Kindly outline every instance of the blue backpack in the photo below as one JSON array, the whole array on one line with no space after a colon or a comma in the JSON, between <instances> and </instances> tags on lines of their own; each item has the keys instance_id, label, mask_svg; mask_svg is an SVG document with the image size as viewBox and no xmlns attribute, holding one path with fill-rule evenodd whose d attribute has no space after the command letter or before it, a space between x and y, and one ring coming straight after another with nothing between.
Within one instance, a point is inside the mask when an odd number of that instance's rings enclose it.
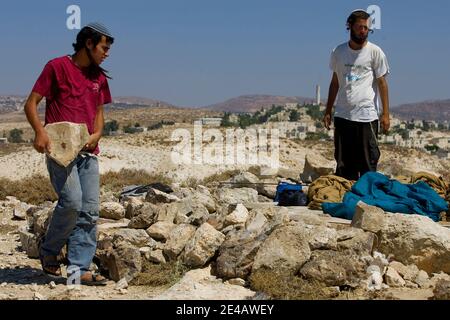
<instances>
[{"instance_id":1,"label":"blue backpack","mask_svg":"<svg viewBox=\"0 0 450 320\"><path fill-rule=\"evenodd\" d=\"M281 182L277 187L276 197L274 201L277 202L279 206L307 206L307 196L302 189L302 185L298 184L293 184L285 182Z\"/></svg>"}]
</instances>

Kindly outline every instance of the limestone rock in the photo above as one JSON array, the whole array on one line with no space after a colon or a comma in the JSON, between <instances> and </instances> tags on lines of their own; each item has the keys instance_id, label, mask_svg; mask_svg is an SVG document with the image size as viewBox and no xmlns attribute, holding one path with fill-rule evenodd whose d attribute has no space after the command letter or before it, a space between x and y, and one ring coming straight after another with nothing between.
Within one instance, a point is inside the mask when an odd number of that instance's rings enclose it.
<instances>
[{"instance_id":1,"label":"limestone rock","mask_svg":"<svg viewBox=\"0 0 450 320\"><path fill-rule=\"evenodd\" d=\"M390 286L391 287L401 287L405 286L406 282L405 281L398 273L394 268L390 267L388 267L386 272L385 275L386 284Z\"/></svg>"},{"instance_id":2,"label":"limestone rock","mask_svg":"<svg viewBox=\"0 0 450 320\"><path fill-rule=\"evenodd\" d=\"M261 268L268 270L295 275L303 264L310 259L311 252L309 246L307 232L304 224L298 223L280 227L274 230L270 235L263 243L257 253L253 265L252 272L256 272Z\"/></svg>"},{"instance_id":3,"label":"limestone rock","mask_svg":"<svg viewBox=\"0 0 450 320\"><path fill-rule=\"evenodd\" d=\"M108 219L119 220L125 217L125 210L123 206L120 203L116 202L104 202L100 204L100 217Z\"/></svg>"},{"instance_id":4,"label":"limestone rock","mask_svg":"<svg viewBox=\"0 0 450 320\"><path fill-rule=\"evenodd\" d=\"M125 212L125 216L127 219L131 219L139 214L139 209L142 208L144 203L142 199L138 197L131 197L124 202L124 206L126 210Z\"/></svg>"},{"instance_id":5,"label":"limestone rock","mask_svg":"<svg viewBox=\"0 0 450 320\"><path fill-rule=\"evenodd\" d=\"M373 206L368 205L361 201L359 201L356 208L355 213L352 220L351 226L356 228L360 228L366 231L377 233L382 229L384 222L385 215L384 211L380 208Z\"/></svg>"},{"instance_id":6,"label":"limestone rock","mask_svg":"<svg viewBox=\"0 0 450 320\"><path fill-rule=\"evenodd\" d=\"M184 259L185 264L194 267L202 267L211 258L212 258L217 250L223 242L225 238L223 234L207 223L204 223L197 229L194 235L191 239L187 244L185 248Z\"/></svg>"},{"instance_id":7,"label":"limestone rock","mask_svg":"<svg viewBox=\"0 0 450 320\"><path fill-rule=\"evenodd\" d=\"M163 254L163 250L159 249L149 252L146 256L147 260L153 263L161 264L165 264L166 262L166 260Z\"/></svg>"},{"instance_id":8,"label":"limestone rock","mask_svg":"<svg viewBox=\"0 0 450 320\"><path fill-rule=\"evenodd\" d=\"M222 188L217 190L217 196L219 203L224 204L237 204L241 203L245 205L245 203L250 202L258 202L258 194L256 190L249 188L240 188L234 189L226 188Z\"/></svg>"},{"instance_id":9,"label":"limestone rock","mask_svg":"<svg viewBox=\"0 0 450 320\"><path fill-rule=\"evenodd\" d=\"M327 250L314 251L311 255L311 260L305 263L301 269L300 274L307 279L311 280L315 280L325 284L328 286L338 286L346 284L347 276L346 268L351 269L350 263L350 259L336 251Z\"/></svg>"},{"instance_id":10,"label":"limestone rock","mask_svg":"<svg viewBox=\"0 0 450 320\"><path fill-rule=\"evenodd\" d=\"M249 220L244 228L234 229L228 232L225 240L219 249L219 254L216 263L216 272L218 276L227 279L240 277L238 278L246 279L250 273L256 255L261 245L276 227L289 222L287 208L278 207L278 215L270 208L259 208L251 211Z\"/></svg>"},{"instance_id":11,"label":"limestone rock","mask_svg":"<svg viewBox=\"0 0 450 320\"><path fill-rule=\"evenodd\" d=\"M149 189L149 190L146 195L145 200L147 202L153 203L154 204L169 203L176 202L180 200L177 196L160 191L156 189Z\"/></svg>"},{"instance_id":12,"label":"limestone rock","mask_svg":"<svg viewBox=\"0 0 450 320\"><path fill-rule=\"evenodd\" d=\"M339 251L348 251L360 256L371 255L374 247L375 238L375 234L368 232L364 232L363 230L354 228L350 228L338 231L337 247Z\"/></svg>"},{"instance_id":13,"label":"limestone rock","mask_svg":"<svg viewBox=\"0 0 450 320\"><path fill-rule=\"evenodd\" d=\"M311 154L313 153L305 155L305 164L302 175L300 173L300 177L303 182L312 182L318 178L322 176L333 174L335 170L335 166L333 162L326 159L324 157L317 154Z\"/></svg>"},{"instance_id":14,"label":"limestone rock","mask_svg":"<svg viewBox=\"0 0 450 320\"><path fill-rule=\"evenodd\" d=\"M114 233L112 242L114 246L118 246L118 244L124 242L133 246L139 247L150 246L150 247L154 246L154 240L150 238L150 237L144 230L140 229L119 229Z\"/></svg>"},{"instance_id":15,"label":"limestone rock","mask_svg":"<svg viewBox=\"0 0 450 320\"><path fill-rule=\"evenodd\" d=\"M39 256L38 243L38 236L35 235L29 232L28 233L27 227L23 226L19 228L19 232L20 240L22 248L26 253L29 258L38 258Z\"/></svg>"},{"instance_id":16,"label":"limestone rock","mask_svg":"<svg viewBox=\"0 0 450 320\"><path fill-rule=\"evenodd\" d=\"M450 300L450 281L448 280L439 280L436 284L435 289L434 287L433 294L434 294L433 299L438 300Z\"/></svg>"},{"instance_id":17,"label":"limestone rock","mask_svg":"<svg viewBox=\"0 0 450 320\"><path fill-rule=\"evenodd\" d=\"M194 226L187 224L181 224L174 228L171 232L166 242L164 249L164 254L170 258L168 259L175 260L178 255L182 252L188 242L194 234L196 229Z\"/></svg>"},{"instance_id":18,"label":"limestone rock","mask_svg":"<svg viewBox=\"0 0 450 320\"><path fill-rule=\"evenodd\" d=\"M109 273L110 278L116 282L124 278L129 282L142 271L142 264L141 255L139 249L126 243L123 243L113 250L103 250L99 251L98 256L100 263L101 268L106 269Z\"/></svg>"},{"instance_id":19,"label":"limestone rock","mask_svg":"<svg viewBox=\"0 0 450 320\"><path fill-rule=\"evenodd\" d=\"M141 207L139 208L135 215L131 220L129 224L129 228L142 229L146 229L156 222L157 217L159 212L159 208L154 205L150 203L146 203Z\"/></svg>"},{"instance_id":20,"label":"limestone rock","mask_svg":"<svg viewBox=\"0 0 450 320\"><path fill-rule=\"evenodd\" d=\"M78 124L67 122L60 122L46 125L45 128L51 143L51 152L49 155L52 159L62 166L66 167L77 157L78 153L82 150L89 139L90 136L86 124Z\"/></svg>"},{"instance_id":21,"label":"limestone rock","mask_svg":"<svg viewBox=\"0 0 450 320\"><path fill-rule=\"evenodd\" d=\"M224 226L226 226L238 224L245 224L249 216L249 213L246 207L241 204L237 204L234 210L230 214L225 217Z\"/></svg>"},{"instance_id":22,"label":"limestone rock","mask_svg":"<svg viewBox=\"0 0 450 320\"><path fill-rule=\"evenodd\" d=\"M416 215L398 214L387 214L385 220L383 227L380 231L379 237L380 241L378 251L387 254L392 254L394 259L405 264L414 264L419 268L429 273L442 271L448 273L450 273L450 235L450 229L444 227L434 222L428 217Z\"/></svg>"},{"instance_id":23,"label":"limestone rock","mask_svg":"<svg viewBox=\"0 0 450 320\"><path fill-rule=\"evenodd\" d=\"M169 236L171 232L176 226L176 225L171 222L163 221L158 221L149 227L146 231L149 236L156 240L165 241Z\"/></svg>"},{"instance_id":24,"label":"limestone rock","mask_svg":"<svg viewBox=\"0 0 450 320\"><path fill-rule=\"evenodd\" d=\"M255 296L255 292L241 286L224 283L219 279L211 275L211 271L209 267L202 269L198 269L187 272L179 282L160 295L153 298L156 300L247 300L252 298Z\"/></svg>"}]
</instances>

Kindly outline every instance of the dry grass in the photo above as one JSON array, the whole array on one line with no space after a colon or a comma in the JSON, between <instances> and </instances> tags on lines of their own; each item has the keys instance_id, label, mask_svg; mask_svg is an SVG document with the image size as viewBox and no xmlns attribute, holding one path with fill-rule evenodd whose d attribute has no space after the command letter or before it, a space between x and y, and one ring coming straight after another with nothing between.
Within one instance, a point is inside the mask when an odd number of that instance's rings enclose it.
<instances>
[{"instance_id":1,"label":"dry grass","mask_svg":"<svg viewBox=\"0 0 450 320\"><path fill-rule=\"evenodd\" d=\"M315 281L308 281L299 277L274 272L261 269L251 274L250 278L249 278L252 290L263 292L272 298L278 300L315 300L330 299L336 297L327 292L325 285Z\"/></svg>"},{"instance_id":2,"label":"dry grass","mask_svg":"<svg viewBox=\"0 0 450 320\"><path fill-rule=\"evenodd\" d=\"M22 201L31 204L37 205L47 201L57 201L57 196L47 176L36 175L29 178L23 179L19 181L12 181L8 179L0 179L0 200L5 200L7 196L13 196ZM100 184L105 190L117 193L121 191L124 186L131 185L143 185L158 182L169 184L172 182L167 178L162 175L153 175L149 174L143 170L135 170L123 169L118 172L108 172L100 176Z\"/></svg>"},{"instance_id":3,"label":"dry grass","mask_svg":"<svg viewBox=\"0 0 450 320\"><path fill-rule=\"evenodd\" d=\"M107 191L111 191L115 193L120 192L125 186L134 185L146 185L152 183L158 182L166 184L170 184L172 181L164 175L160 174L153 175L143 170L138 170L122 169L117 172L110 171L102 175L100 179L100 185Z\"/></svg>"},{"instance_id":4,"label":"dry grass","mask_svg":"<svg viewBox=\"0 0 450 320\"><path fill-rule=\"evenodd\" d=\"M148 261L144 261L142 271L138 276L134 278L130 284L137 286L150 286L155 287L166 286L168 287L173 285L180 280L183 276L189 269L185 266L178 262L172 262L164 264L154 264Z\"/></svg>"},{"instance_id":5,"label":"dry grass","mask_svg":"<svg viewBox=\"0 0 450 320\"><path fill-rule=\"evenodd\" d=\"M0 144L0 156L4 156L8 155L12 153L15 153L21 150L24 146L28 146L28 144L14 143L10 143L6 144Z\"/></svg>"},{"instance_id":6,"label":"dry grass","mask_svg":"<svg viewBox=\"0 0 450 320\"><path fill-rule=\"evenodd\" d=\"M5 200L6 196L13 196L22 201L27 203L36 205L42 203L46 201L53 201L57 200L57 196L50 182L49 178L41 175L36 175L29 178L23 179L19 181L12 181L8 179L0 179L0 200Z\"/></svg>"},{"instance_id":7,"label":"dry grass","mask_svg":"<svg viewBox=\"0 0 450 320\"><path fill-rule=\"evenodd\" d=\"M10 232L18 230L17 229L17 227L12 225L0 225L0 235L5 235Z\"/></svg>"}]
</instances>

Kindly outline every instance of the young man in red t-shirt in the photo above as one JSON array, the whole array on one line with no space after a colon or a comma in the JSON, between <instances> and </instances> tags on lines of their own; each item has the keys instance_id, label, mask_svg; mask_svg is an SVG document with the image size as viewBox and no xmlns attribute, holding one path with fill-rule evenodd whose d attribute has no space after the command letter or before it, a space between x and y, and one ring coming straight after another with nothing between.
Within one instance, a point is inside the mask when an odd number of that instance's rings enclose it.
<instances>
[{"instance_id":1,"label":"young man in red t-shirt","mask_svg":"<svg viewBox=\"0 0 450 320\"><path fill-rule=\"evenodd\" d=\"M58 201L46 234L41 243L39 252L43 270L48 274L54 276L61 276L60 264L56 257L67 243L68 275L79 271L81 284L103 285L106 281L105 277L90 272L90 266L96 250L96 224L99 214L99 171L97 155L99 151L98 143L101 137L104 124L103 105L111 102L111 98L106 71L99 66L109 55L110 47L114 40L107 28L98 23L92 23L81 29L73 46L76 53L54 59L48 62L34 86L25 106L26 117L35 131L34 148L41 153L49 153L51 149L51 142L38 116L37 107L44 96L46 100L45 124L65 121L79 124L83 123L87 125L90 137L83 150L69 166L63 167L47 156L47 166L52 184L58 195Z\"/></svg>"}]
</instances>

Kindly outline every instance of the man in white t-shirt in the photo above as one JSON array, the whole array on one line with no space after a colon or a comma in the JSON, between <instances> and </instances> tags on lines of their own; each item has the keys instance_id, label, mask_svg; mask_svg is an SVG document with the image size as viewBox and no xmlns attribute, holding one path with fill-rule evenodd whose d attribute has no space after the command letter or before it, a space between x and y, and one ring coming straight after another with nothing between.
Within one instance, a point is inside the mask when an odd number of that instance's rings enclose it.
<instances>
[{"instance_id":1,"label":"man in white t-shirt","mask_svg":"<svg viewBox=\"0 0 450 320\"><path fill-rule=\"evenodd\" d=\"M354 10L347 20L347 28L350 32L350 41L342 44L333 50L330 61L330 67L333 73L329 91L327 106L323 120L325 126L329 131L332 119L332 110L337 96L334 115L335 133L335 157L337 164L336 175L352 180L357 180L365 173L369 171L376 171L380 153L377 141L379 123L385 134L390 128L389 112L389 98L386 77L390 72L388 63L384 52L377 46L367 40L370 29L370 15L363 10ZM382 111L378 105L378 96L382 100Z\"/></svg>"}]
</instances>

